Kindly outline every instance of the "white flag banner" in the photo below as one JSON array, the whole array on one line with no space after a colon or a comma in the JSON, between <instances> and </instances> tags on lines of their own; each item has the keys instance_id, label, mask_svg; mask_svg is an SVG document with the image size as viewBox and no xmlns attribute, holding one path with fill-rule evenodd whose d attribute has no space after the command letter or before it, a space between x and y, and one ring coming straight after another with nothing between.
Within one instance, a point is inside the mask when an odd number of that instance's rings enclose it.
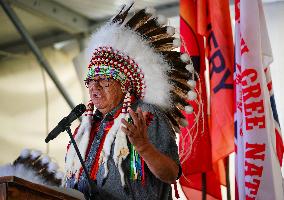
<instances>
[{"instance_id":1,"label":"white flag banner","mask_svg":"<svg viewBox=\"0 0 284 200\"><path fill-rule=\"evenodd\" d=\"M234 76L236 105L235 109L236 165L236 199L245 200L284 200L283 183L283 176L282 178L280 163L282 163L283 151L283 146L273 93L269 67L273 59L270 43L269 39L261 0L235 0L236 11L235 28L235 72Z\"/></svg>"}]
</instances>

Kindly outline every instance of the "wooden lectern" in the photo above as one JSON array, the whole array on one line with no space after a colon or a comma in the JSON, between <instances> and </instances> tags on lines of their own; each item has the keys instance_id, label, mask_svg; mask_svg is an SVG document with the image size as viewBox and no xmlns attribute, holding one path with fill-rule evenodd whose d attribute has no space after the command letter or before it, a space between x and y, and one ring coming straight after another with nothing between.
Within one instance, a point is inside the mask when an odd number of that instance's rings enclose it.
<instances>
[{"instance_id":1,"label":"wooden lectern","mask_svg":"<svg viewBox=\"0 0 284 200\"><path fill-rule=\"evenodd\" d=\"M20 178L13 176L6 176L4 177L0 177L0 200L63 200L61 199L68 200L79 200L76 198L68 195L59 191L57 191L43 185L36 184Z\"/></svg>"}]
</instances>

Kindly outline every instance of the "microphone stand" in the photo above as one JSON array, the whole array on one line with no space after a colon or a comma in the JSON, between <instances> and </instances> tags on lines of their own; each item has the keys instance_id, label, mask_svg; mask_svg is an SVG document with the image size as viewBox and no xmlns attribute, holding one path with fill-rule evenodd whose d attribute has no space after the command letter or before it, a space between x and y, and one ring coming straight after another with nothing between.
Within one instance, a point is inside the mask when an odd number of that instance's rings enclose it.
<instances>
[{"instance_id":1,"label":"microphone stand","mask_svg":"<svg viewBox=\"0 0 284 200\"><path fill-rule=\"evenodd\" d=\"M89 187L89 194L88 199L91 200L101 200L99 193L96 187L96 181L91 180L90 176L85 165L81 155L79 151L78 147L72 135L71 129L70 128L70 124L65 127L67 128L65 128L69 136L74 147L79 158L81 164L86 175Z\"/></svg>"}]
</instances>

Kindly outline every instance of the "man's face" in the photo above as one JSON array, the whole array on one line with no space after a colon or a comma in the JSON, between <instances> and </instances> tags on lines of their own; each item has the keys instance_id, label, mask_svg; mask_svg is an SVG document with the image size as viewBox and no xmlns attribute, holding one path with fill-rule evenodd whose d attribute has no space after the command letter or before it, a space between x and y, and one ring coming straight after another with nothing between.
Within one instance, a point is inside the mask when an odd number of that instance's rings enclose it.
<instances>
[{"instance_id":1,"label":"man's face","mask_svg":"<svg viewBox=\"0 0 284 200\"><path fill-rule=\"evenodd\" d=\"M104 115L106 114L116 107L122 100L124 96L123 91L122 93L121 87L119 82L113 79L108 79L102 76L97 76L91 81L90 81L88 85L90 97L95 107Z\"/></svg>"}]
</instances>

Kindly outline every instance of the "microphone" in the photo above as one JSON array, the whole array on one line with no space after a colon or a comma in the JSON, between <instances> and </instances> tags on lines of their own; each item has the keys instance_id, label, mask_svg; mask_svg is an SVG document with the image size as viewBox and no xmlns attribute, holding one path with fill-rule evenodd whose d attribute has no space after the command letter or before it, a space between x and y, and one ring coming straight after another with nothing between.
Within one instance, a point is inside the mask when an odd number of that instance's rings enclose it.
<instances>
[{"instance_id":1,"label":"microphone","mask_svg":"<svg viewBox=\"0 0 284 200\"><path fill-rule=\"evenodd\" d=\"M58 124L48 135L45 140L46 144L47 143L51 140L52 140L57 137L60 133L65 131L66 129L66 127L70 126L73 121L81 116L86 110L86 106L83 104L79 104L72 110L68 116L63 118Z\"/></svg>"}]
</instances>

